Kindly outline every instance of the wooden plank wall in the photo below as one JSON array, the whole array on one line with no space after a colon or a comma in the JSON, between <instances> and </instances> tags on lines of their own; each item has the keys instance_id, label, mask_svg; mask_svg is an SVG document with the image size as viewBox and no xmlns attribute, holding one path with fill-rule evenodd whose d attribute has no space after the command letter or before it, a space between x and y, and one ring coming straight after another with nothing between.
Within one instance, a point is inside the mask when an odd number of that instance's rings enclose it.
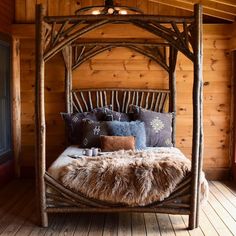
<instances>
[{"instance_id":1,"label":"wooden plank wall","mask_svg":"<svg viewBox=\"0 0 236 236\"><path fill-rule=\"evenodd\" d=\"M232 25L232 36L230 42L230 47L232 51L235 51L236 49L236 23L235 21Z\"/></svg>"},{"instance_id":2,"label":"wooden plank wall","mask_svg":"<svg viewBox=\"0 0 236 236\"><path fill-rule=\"evenodd\" d=\"M213 173L224 174L229 169L230 163L230 132L231 90L231 56L229 52L229 38L228 26L220 25L204 25L204 121L205 137L204 168L211 177L218 177ZM74 87L81 88L117 87L138 88L166 88L168 83L168 76L160 67L143 56L135 52L122 48L117 48L98 55L89 61L85 63L73 73L74 77ZM48 62L46 69L47 73L46 80L46 105L47 127L47 146L48 164L50 164L65 147L64 124L60 117L59 112L64 111L64 71L62 57L59 55ZM29 167L34 165L34 91L35 64L34 39L22 39L20 47L21 57L21 75L22 143L22 151L21 155L22 167ZM191 155L192 123L192 107L191 103L192 74L193 69L190 61L180 54L178 58L176 75L177 75L177 145L190 159ZM128 28L124 31L119 25L105 26L105 27L87 35L88 38L105 37L139 37L143 38L152 36L134 27ZM30 17L20 13L16 3L16 22L28 23L34 20L34 15ZM53 14L63 14L63 10L55 7ZM49 15L52 10L49 5L51 1L47 1L47 11ZM24 15L23 21L19 16ZM67 5L64 2L65 10Z\"/></svg>"},{"instance_id":3,"label":"wooden plank wall","mask_svg":"<svg viewBox=\"0 0 236 236\"><path fill-rule=\"evenodd\" d=\"M0 32L10 34L11 32L11 25L13 21L14 17L14 5L13 0L1 0L0 3Z\"/></svg>"}]
</instances>

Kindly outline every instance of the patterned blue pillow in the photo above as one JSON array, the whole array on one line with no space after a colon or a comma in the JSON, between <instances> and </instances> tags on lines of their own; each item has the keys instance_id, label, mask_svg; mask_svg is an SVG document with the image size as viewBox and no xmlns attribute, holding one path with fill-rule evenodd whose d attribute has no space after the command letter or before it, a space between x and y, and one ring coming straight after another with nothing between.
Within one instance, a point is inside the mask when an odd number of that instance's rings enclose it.
<instances>
[{"instance_id":1,"label":"patterned blue pillow","mask_svg":"<svg viewBox=\"0 0 236 236\"><path fill-rule=\"evenodd\" d=\"M135 138L135 143L136 149L144 149L146 146L146 138L145 127L144 123L140 121L124 122L117 121L113 121L111 122L107 122L107 126L109 134L109 135L116 136L134 136Z\"/></svg>"},{"instance_id":2,"label":"patterned blue pillow","mask_svg":"<svg viewBox=\"0 0 236 236\"><path fill-rule=\"evenodd\" d=\"M145 127L147 140L146 145L149 147L171 147L173 146L172 141L172 126L173 114L171 113L161 113L148 110L145 109L135 105L131 105L131 112L133 112L133 116L134 120L138 120L143 122L145 123Z\"/></svg>"}]
</instances>

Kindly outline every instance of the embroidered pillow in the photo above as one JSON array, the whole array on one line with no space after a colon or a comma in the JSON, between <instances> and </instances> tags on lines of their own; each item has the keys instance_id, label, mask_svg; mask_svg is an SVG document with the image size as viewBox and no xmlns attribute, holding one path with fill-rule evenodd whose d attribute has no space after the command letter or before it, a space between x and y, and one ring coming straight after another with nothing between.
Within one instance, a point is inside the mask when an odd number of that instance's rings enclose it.
<instances>
[{"instance_id":1,"label":"embroidered pillow","mask_svg":"<svg viewBox=\"0 0 236 236\"><path fill-rule=\"evenodd\" d=\"M68 138L70 143L79 145L81 143L82 139L82 121L83 119L87 119L95 121L103 120L105 116L106 112L110 111L112 108L112 106L105 106L107 107L97 108L96 108L89 112L77 113L71 113L73 114L67 113L61 113L61 115L65 122L66 126L68 130Z\"/></svg>"},{"instance_id":2,"label":"embroidered pillow","mask_svg":"<svg viewBox=\"0 0 236 236\"><path fill-rule=\"evenodd\" d=\"M135 138L135 145L136 149L144 149L146 146L146 138L145 127L144 123L140 121L125 122L115 121L111 121L113 122L108 122L108 126L109 134L115 136L134 136Z\"/></svg>"},{"instance_id":3,"label":"embroidered pillow","mask_svg":"<svg viewBox=\"0 0 236 236\"><path fill-rule=\"evenodd\" d=\"M100 137L101 141L101 147L102 151L106 151L107 152L111 151L126 150L134 150L135 148L135 138L132 136L102 136Z\"/></svg>"},{"instance_id":4,"label":"embroidered pillow","mask_svg":"<svg viewBox=\"0 0 236 236\"><path fill-rule=\"evenodd\" d=\"M129 114L124 113L110 110L105 114L105 120L108 121L122 121L122 122L126 121L130 121L130 119Z\"/></svg>"},{"instance_id":5,"label":"embroidered pillow","mask_svg":"<svg viewBox=\"0 0 236 236\"><path fill-rule=\"evenodd\" d=\"M107 122L102 122L85 119L82 122L83 127L82 130L82 138L81 147L86 148L97 147L101 147L100 136L103 135L108 135L108 131Z\"/></svg>"},{"instance_id":6,"label":"embroidered pillow","mask_svg":"<svg viewBox=\"0 0 236 236\"><path fill-rule=\"evenodd\" d=\"M131 111L133 114L133 119L141 121L145 123L146 136L147 140L146 141L146 145L150 147L171 147L173 146L172 141L172 124L173 114L171 113L161 113L147 110L137 106L133 105L131 105Z\"/></svg>"}]
</instances>

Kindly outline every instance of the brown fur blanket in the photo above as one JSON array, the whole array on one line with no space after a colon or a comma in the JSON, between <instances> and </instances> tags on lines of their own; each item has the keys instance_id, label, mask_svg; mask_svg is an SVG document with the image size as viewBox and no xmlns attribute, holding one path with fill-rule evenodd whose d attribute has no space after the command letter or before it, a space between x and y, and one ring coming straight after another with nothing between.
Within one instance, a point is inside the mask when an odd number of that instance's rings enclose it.
<instances>
[{"instance_id":1,"label":"brown fur blanket","mask_svg":"<svg viewBox=\"0 0 236 236\"><path fill-rule=\"evenodd\" d=\"M122 203L131 206L144 206L156 201L160 201L169 196L176 186L190 171L191 162L178 151L174 152L168 152L126 151L119 151L117 152L109 153L103 156L93 157L83 157L74 161L70 164L62 168L60 172L60 180L63 184L65 186L88 197L112 203Z\"/></svg>"}]
</instances>

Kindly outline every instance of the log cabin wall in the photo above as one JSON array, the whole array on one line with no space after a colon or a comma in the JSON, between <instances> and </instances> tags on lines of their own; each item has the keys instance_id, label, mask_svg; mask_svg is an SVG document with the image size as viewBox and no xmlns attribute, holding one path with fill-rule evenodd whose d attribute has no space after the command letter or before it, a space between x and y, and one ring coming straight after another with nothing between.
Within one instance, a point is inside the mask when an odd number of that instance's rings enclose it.
<instances>
[{"instance_id":1,"label":"log cabin wall","mask_svg":"<svg viewBox=\"0 0 236 236\"><path fill-rule=\"evenodd\" d=\"M12 0L1 0L0 3L0 32L7 34L11 34L11 25L13 21L14 17L14 1Z\"/></svg>"},{"instance_id":2,"label":"log cabin wall","mask_svg":"<svg viewBox=\"0 0 236 236\"><path fill-rule=\"evenodd\" d=\"M231 85L231 56L229 52L230 28L226 25L204 25L204 62L203 66L204 74L204 129L205 135L204 168L210 178L220 178L228 174L230 163L230 137ZM82 65L74 72L73 87L80 88L118 87L135 88L167 88L168 82L168 75L157 65L143 56L137 53L124 48L116 48L98 55ZM34 34L27 38L21 39L20 44L21 90L21 126L22 130L21 149L21 162L22 170L26 170L34 165L34 91L35 69ZM46 68L46 107L47 129L47 146L48 166L64 148L66 144L64 132L65 128L59 113L65 111L64 88L64 69L62 56L58 55L48 62ZM192 93L193 68L191 62L181 54L179 54L176 68L177 82L177 134L176 145L191 159L192 122L192 107L191 103ZM88 38L131 37L152 38L152 35L134 27L126 26L126 30L118 25L108 25L84 36ZM48 15L61 15L72 14L81 1L52 1L40 1L45 3ZM25 3L24 7L16 3L16 23L32 23L34 19L33 9L35 1L19 1ZM33 32L33 26L29 30Z\"/></svg>"}]
</instances>

